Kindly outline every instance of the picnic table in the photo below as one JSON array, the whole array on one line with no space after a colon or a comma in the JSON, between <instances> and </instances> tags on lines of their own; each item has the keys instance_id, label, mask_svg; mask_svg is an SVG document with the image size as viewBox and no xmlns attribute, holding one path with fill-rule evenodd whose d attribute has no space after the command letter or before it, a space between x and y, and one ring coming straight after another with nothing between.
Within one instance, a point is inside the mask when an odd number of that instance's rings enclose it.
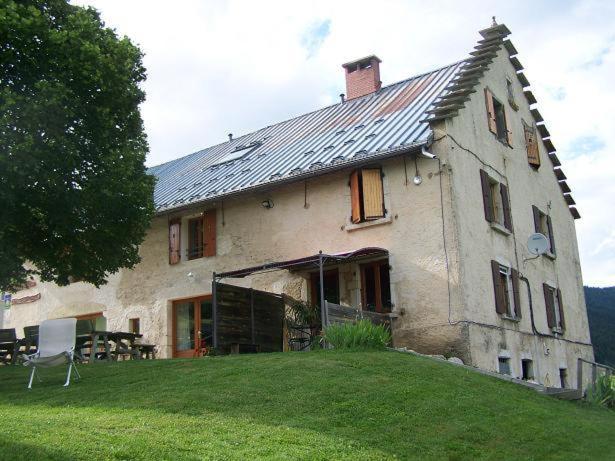
<instances>
[{"instance_id":1,"label":"picnic table","mask_svg":"<svg viewBox=\"0 0 615 461\"><path fill-rule=\"evenodd\" d=\"M88 362L93 363L97 358L109 361L116 360L120 357L124 357L129 356L133 359L142 359L145 353L145 358L151 357L155 359L154 349L155 345L137 343L137 339L142 338L143 334L127 332L115 332L94 330L89 333L83 334L77 336L77 349L81 349L90 348Z\"/></svg>"}]
</instances>

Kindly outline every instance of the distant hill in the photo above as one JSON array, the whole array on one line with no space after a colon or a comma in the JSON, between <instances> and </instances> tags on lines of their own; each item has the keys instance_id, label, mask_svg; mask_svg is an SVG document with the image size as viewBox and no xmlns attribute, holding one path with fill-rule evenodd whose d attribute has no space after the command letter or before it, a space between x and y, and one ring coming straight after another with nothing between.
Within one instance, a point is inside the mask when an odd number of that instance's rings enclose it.
<instances>
[{"instance_id":1,"label":"distant hill","mask_svg":"<svg viewBox=\"0 0 615 461\"><path fill-rule=\"evenodd\" d=\"M589 321L590 331L595 353L596 362L615 366L615 286L606 288L588 287L584 287Z\"/></svg>"}]
</instances>

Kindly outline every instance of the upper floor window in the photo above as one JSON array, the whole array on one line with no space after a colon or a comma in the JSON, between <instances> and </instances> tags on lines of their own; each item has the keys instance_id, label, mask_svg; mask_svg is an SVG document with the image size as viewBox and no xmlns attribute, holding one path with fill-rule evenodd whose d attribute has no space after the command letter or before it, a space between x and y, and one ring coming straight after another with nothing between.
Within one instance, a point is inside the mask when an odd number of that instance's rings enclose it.
<instances>
[{"instance_id":1,"label":"upper floor window","mask_svg":"<svg viewBox=\"0 0 615 461\"><path fill-rule=\"evenodd\" d=\"M351 201L351 219L352 223L358 223L383 218L386 213L384 202L384 196L382 176L382 172L380 168L364 168L353 171L350 177Z\"/></svg>"},{"instance_id":2,"label":"upper floor window","mask_svg":"<svg viewBox=\"0 0 615 461\"><path fill-rule=\"evenodd\" d=\"M550 216L544 213L538 208L536 206L532 206L534 223L535 227L535 232L540 233L544 235L548 238L550 245L549 251L551 255L555 255L555 249L553 228L551 218Z\"/></svg>"},{"instance_id":3,"label":"upper floor window","mask_svg":"<svg viewBox=\"0 0 615 461\"><path fill-rule=\"evenodd\" d=\"M488 222L502 226L512 233L512 223L508 190L507 186L490 177L485 171L481 169L480 174L482 192L485 218Z\"/></svg>"},{"instance_id":4,"label":"upper floor window","mask_svg":"<svg viewBox=\"0 0 615 461\"><path fill-rule=\"evenodd\" d=\"M562 302L561 292L560 290L545 283L543 283L543 289L545 302L547 321L548 327L552 330L561 333L565 328L564 312Z\"/></svg>"},{"instance_id":5,"label":"upper floor window","mask_svg":"<svg viewBox=\"0 0 615 461\"><path fill-rule=\"evenodd\" d=\"M528 162L531 165L536 168L540 167L540 158L539 154L538 141L536 132L536 128L532 125L530 125L523 121L524 132L526 147Z\"/></svg>"},{"instance_id":6,"label":"upper floor window","mask_svg":"<svg viewBox=\"0 0 615 461\"><path fill-rule=\"evenodd\" d=\"M494 288L496 312L507 317L517 319L521 317L521 311L519 289L519 276L518 271L501 264L493 259L491 265Z\"/></svg>"},{"instance_id":7,"label":"upper floor window","mask_svg":"<svg viewBox=\"0 0 615 461\"><path fill-rule=\"evenodd\" d=\"M185 249L186 255L188 260L216 255L216 210L212 209L204 212L202 216L195 218L187 219L187 245ZM180 261L182 249L181 236L182 220L178 218L169 221L169 264L176 264Z\"/></svg>"},{"instance_id":8,"label":"upper floor window","mask_svg":"<svg viewBox=\"0 0 615 461\"><path fill-rule=\"evenodd\" d=\"M508 124L504 105L494 97L491 91L487 88L485 88L485 96L488 120L488 126L490 131L495 134L498 139L507 145L512 146L512 140L511 131Z\"/></svg>"}]
</instances>

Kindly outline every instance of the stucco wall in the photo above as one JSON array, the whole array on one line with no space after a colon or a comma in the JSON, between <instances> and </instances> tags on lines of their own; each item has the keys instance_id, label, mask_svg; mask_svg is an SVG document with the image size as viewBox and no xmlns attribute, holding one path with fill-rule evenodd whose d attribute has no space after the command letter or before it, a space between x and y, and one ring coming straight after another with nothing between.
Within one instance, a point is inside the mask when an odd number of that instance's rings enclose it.
<instances>
[{"instance_id":1,"label":"stucco wall","mask_svg":"<svg viewBox=\"0 0 615 461\"><path fill-rule=\"evenodd\" d=\"M536 330L549 334L542 284L546 282L561 289L566 321L564 339L584 343L590 341L574 221L566 204L543 145L539 142L541 165L537 171L528 164L522 120L533 122L526 99L506 51L502 49L487 73L483 76L465 107L459 114L435 131L433 151L447 160L453 198L453 212L457 224L461 265L461 303L454 306L454 320L463 320L496 327L472 325L470 332L473 365L497 371L499 352L510 352L513 375L520 376L520 359L530 358L537 363L539 381L556 385L552 377L567 367L570 378L575 378L576 357L593 358L592 347L532 335L527 289L524 283L520 284L523 317L520 322L506 320L496 313L490 261L494 259L518 269L530 282ZM479 172L481 168L498 181L508 185L513 226L513 235L506 235L493 229L485 219ZM529 235L534 232L532 204L548 212L552 218L557 258L553 259L546 256L523 262L530 257L526 245ZM509 128L512 132L512 148L502 143L489 131L483 88L489 88L497 99L505 104ZM506 77L512 81L515 101L519 107L517 112L508 104Z\"/></svg>"},{"instance_id":2,"label":"stucco wall","mask_svg":"<svg viewBox=\"0 0 615 461\"><path fill-rule=\"evenodd\" d=\"M14 306L4 314L6 326L16 326L20 335L22 326L37 324L43 319L103 311L111 330L128 329L128 318L139 317L145 341L159 344L162 358L171 355L171 300L211 293L212 271L220 272L275 261L297 258L322 252L331 253L373 246L389 249L390 274L394 311L400 315L395 322L395 342L426 351L435 351L443 342L459 343L460 331L441 328L447 325L447 274L442 242L442 218L440 204L440 180L437 161L419 158L417 165L424 182L418 187L411 182L416 169L413 159L394 158L383 162L386 217L381 224L350 230L350 192L348 184L349 170L307 181L307 192L303 182L274 189L266 193L248 196L210 205L217 209L217 256L187 261L183 250L181 263L172 266L168 264L168 219L175 216L163 216L155 218L140 251L142 262L132 270L124 270L110 277L108 284L97 290L84 282L61 288L49 283L39 284L29 291L42 294L38 302ZM306 278L283 271L231 282L241 285L307 298L309 291ZM359 265L351 264L340 268L341 302L356 305L359 301ZM260 204L266 197L274 201L273 209L265 209ZM182 213L182 218L188 218L203 209ZM449 230L449 246L454 244L454 234ZM183 249L188 236L183 230ZM441 330L427 328L438 325Z\"/></svg>"}]
</instances>

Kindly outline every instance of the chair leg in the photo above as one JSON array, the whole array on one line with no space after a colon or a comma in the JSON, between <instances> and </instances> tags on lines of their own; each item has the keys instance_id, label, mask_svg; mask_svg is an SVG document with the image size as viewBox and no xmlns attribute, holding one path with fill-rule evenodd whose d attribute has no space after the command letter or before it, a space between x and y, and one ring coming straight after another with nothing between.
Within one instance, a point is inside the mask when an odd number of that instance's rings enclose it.
<instances>
[{"instance_id":1,"label":"chair leg","mask_svg":"<svg viewBox=\"0 0 615 461\"><path fill-rule=\"evenodd\" d=\"M73 363L72 359L69 363L69 365L66 382L65 381L64 387L68 387L70 383L70 379Z\"/></svg>"},{"instance_id":2,"label":"chair leg","mask_svg":"<svg viewBox=\"0 0 615 461\"><path fill-rule=\"evenodd\" d=\"M36 368L34 365L33 367L29 381L28 388L29 389L33 388L32 387L32 383L36 369Z\"/></svg>"},{"instance_id":3,"label":"chair leg","mask_svg":"<svg viewBox=\"0 0 615 461\"><path fill-rule=\"evenodd\" d=\"M78 373L78 369L76 363L73 362L73 368L76 375L76 379L79 380L81 377L79 371Z\"/></svg>"}]
</instances>

